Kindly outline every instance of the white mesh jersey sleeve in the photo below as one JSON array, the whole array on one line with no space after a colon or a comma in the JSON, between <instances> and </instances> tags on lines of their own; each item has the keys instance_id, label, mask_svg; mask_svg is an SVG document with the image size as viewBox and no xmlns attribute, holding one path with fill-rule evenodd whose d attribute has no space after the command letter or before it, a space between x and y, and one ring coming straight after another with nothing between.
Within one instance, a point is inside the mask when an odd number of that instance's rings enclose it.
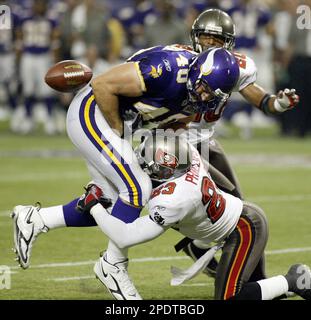
<instances>
[{"instance_id":1,"label":"white mesh jersey sleeve","mask_svg":"<svg viewBox=\"0 0 311 320\"><path fill-rule=\"evenodd\" d=\"M98 204L91 209L91 213L100 228L119 248L125 248L140 244L151 240L159 236L165 232L165 228L151 220L149 216L143 216L135 220L134 222L126 224L126 223L110 215L102 206Z\"/></svg>"},{"instance_id":2,"label":"white mesh jersey sleeve","mask_svg":"<svg viewBox=\"0 0 311 320\"><path fill-rule=\"evenodd\" d=\"M238 92L242 90L247 86L255 82L257 78L257 68L255 62L249 57L245 55L240 53L235 52L232 54L234 54L239 64L240 77L236 85L233 90L234 92Z\"/></svg>"}]
</instances>

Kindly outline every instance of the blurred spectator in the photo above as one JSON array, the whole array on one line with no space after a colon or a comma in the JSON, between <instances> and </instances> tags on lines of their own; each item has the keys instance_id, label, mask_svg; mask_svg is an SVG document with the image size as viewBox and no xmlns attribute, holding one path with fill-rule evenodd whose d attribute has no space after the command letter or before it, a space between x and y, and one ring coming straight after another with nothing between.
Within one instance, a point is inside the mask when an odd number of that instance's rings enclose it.
<instances>
[{"instance_id":1,"label":"blurred spectator","mask_svg":"<svg viewBox=\"0 0 311 320\"><path fill-rule=\"evenodd\" d=\"M183 44L187 44L190 42L189 35L189 31L186 25L182 19L178 17L175 11L174 2L171 0L155 0L155 8L156 16L154 20L146 24L145 29L145 34L146 46L149 47L159 45L167 45L177 43Z\"/></svg>"},{"instance_id":2,"label":"blurred spectator","mask_svg":"<svg viewBox=\"0 0 311 320\"><path fill-rule=\"evenodd\" d=\"M61 60L67 60L72 58L71 54L71 50L73 42L73 37L74 31L72 22L72 18L74 10L78 4L80 0L65 0L64 2L65 6L64 7L64 11L61 15L60 25L61 55Z\"/></svg>"},{"instance_id":3,"label":"blurred spectator","mask_svg":"<svg viewBox=\"0 0 311 320\"><path fill-rule=\"evenodd\" d=\"M128 3L128 5L122 6L119 7L114 14L114 16L117 20L121 22L126 34L126 44L123 48L121 55L124 58L126 58L138 50L146 47L144 32L144 26L149 20L153 20L155 15L153 1L147 0L134 0L133 3Z\"/></svg>"},{"instance_id":4,"label":"blurred spectator","mask_svg":"<svg viewBox=\"0 0 311 320\"><path fill-rule=\"evenodd\" d=\"M185 15L184 19L187 26L188 32L190 33L194 20L198 17L199 14L208 9L216 9L225 10L222 6L223 1L219 0L195 0L193 1L188 3L187 7L185 9Z\"/></svg>"},{"instance_id":5,"label":"blurred spectator","mask_svg":"<svg viewBox=\"0 0 311 320\"><path fill-rule=\"evenodd\" d=\"M284 69L287 65L288 79L288 86L296 89L300 97L300 102L297 108L295 108L286 114L281 114L281 132L285 135L297 135L300 137L305 137L307 133L311 131L311 107L310 109L311 100L311 32L310 28L298 29L297 22L298 16L296 12L298 5L304 5L311 6L311 0L306 0L302 1L296 0L288 0L280 3L283 14L283 18L286 17L287 24L285 28L281 27L283 31L277 30L280 26L276 26L276 31L279 37L281 33L287 29L287 34L283 42L279 39L276 43L276 47L283 54L281 55Z\"/></svg>"},{"instance_id":6,"label":"blurred spectator","mask_svg":"<svg viewBox=\"0 0 311 320\"><path fill-rule=\"evenodd\" d=\"M44 123L44 129L47 134L55 134L56 130L52 115L53 106L55 101L54 92L47 86L43 80L46 72L50 66L58 60L59 38L57 23L54 19L48 16L48 3L43 0L33 0L33 2L30 14L22 18L17 29L17 37L20 55L21 59L20 64L20 75L22 83L24 100L26 115L25 119L20 123L19 132L25 134L31 132L34 128L33 109L35 102L44 102L47 110L47 117Z\"/></svg>"},{"instance_id":7,"label":"blurred spectator","mask_svg":"<svg viewBox=\"0 0 311 320\"><path fill-rule=\"evenodd\" d=\"M226 7L226 11L232 18L236 27L236 41L234 50L238 51L240 53L245 54L254 60L257 66L260 71L256 82L264 87L267 91L273 91L273 74L271 69L272 49L270 49L269 39L265 38L266 30L260 33L262 27L267 27L271 17L270 9L255 0L236 0L231 7ZM262 115L245 101L241 95L237 93L233 93L228 106L224 112L224 119L231 120L235 116L237 123L241 128L240 134L242 138L247 139L251 138L252 134L252 116L254 111L260 116ZM267 40L266 42L258 41L260 40ZM263 48L259 47L262 45L266 47ZM238 114L236 112L244 112Z\"/></svg>"},{"instance_id":8,"label":"blurred spectator","mask_svg":"<svg viewBox=\"0 0 311 320\"><path fill-rule=\"evenodd\" d=\"M100 56L106 59L111 49L111 35L107 24L109 16L105 9L101 6L99 6L95 0L84 0L81 4L74 8L72 15L73 36L74 38L71 55L77 59L85 55L86 49L89 45L96 44L98 48Z\"/></svg>"},{"instance_id":9,"label":"blurred spectator","mask_svg":"<svg viewBox=\"0 0 311 320\"><path fill-rule=\"evenodd\" d=\"M15 56L14 43L14 33L13 31L18 22L18 16L10 10L9 14L11 14L10 27L12 28L6 29L1 29L0 32L0 88L3 92L5 96L0 99L0 103L4 101L4 105L0 105L0 120L8 117L8 115L16 109L17 78L16 79L17 69ZM2 1L2 5L9 5L8 1ZM14 131L14 123L12 123L11 126Z\"/></svg>"},{"instance_id":10,"label":"blurred spectator","mask_svg":"<svg viewBox=\"0 0 311 320\"><path fill-rule=\"evenodd\" d=\"M108 28L110 32L111 36L111 47L109 52L107 56L107 60L112 64L118 63L122 53L122 49L124 48L126 42L125 33L125 32L121 23L116 19L111 17L108 21Z\"/></svg>"},{"instance_id":11,"label":"blurred spectator","mask_svg":"<svg viewBox=\"0 0 311 320\"><path fill-rule=\"evenodd\" d=\"M112 66L108 61L103 59L100 57L98 48L94 43L87 48L86 55L81 60L81 62L85 64L91 68L93 72L93 77L95 77L99 75L107 70Z\"/></svg>"}]
</instances>

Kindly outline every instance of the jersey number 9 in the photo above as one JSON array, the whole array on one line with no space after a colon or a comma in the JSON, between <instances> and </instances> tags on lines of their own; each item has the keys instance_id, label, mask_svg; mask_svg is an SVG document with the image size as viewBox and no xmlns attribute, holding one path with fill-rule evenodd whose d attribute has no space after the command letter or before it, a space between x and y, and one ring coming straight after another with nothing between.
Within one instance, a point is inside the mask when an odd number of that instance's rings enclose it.
<instances>
[{"instance_id":1,"label":"jersey number 9","mask_svg":"<svg viewBox=\"0 0 311 320\"><path fill-rule=\"evenodd\" d=\"M208 217L213 224L217 222L221 217L223 214L225 209L226 201L222 195L218 193L214 184L208 177L204 177L202 181L201 189L202 195L202 202L205 207L206 205L206 212Z\"/></svg>"}]
</instances>

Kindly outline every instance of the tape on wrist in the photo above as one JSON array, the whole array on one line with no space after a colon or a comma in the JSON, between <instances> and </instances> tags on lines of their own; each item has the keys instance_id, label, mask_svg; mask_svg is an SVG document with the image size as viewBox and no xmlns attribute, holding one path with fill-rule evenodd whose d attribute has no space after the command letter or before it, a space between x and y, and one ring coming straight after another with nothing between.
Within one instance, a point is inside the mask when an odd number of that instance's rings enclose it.
<instances>
[{"instance_id":1,"label":"tape on wrist","mask_svg":"<svg viewBox=\"0 0 311 320\"><path fill-rule=\"evenodd\" d=\"M259 108L261 110L265 113L263 114L270 115L274 113L270 111L269 106L269 101L272 96L273 98L273 95L267 93L263 98L260 103Z\"/></svg>"}]
</instances>

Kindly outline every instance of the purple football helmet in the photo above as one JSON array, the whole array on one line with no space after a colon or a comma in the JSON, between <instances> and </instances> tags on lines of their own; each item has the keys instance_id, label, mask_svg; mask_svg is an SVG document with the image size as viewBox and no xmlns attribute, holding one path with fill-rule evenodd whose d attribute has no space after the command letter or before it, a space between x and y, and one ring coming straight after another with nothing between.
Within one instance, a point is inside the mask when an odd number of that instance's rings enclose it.
<instances>
[{"instance_id":1,"label":"purple football helmet","mask_svg":"<svg viewBox=\"0 0 311 320\"><path fill-rule=\"evenodd\" d=\"M211 48L196 56L190 66L188 75L187 86L189 93L189 102L196 111L202 113L222 107L227 101L239 78L239 67L234 55L224 48ZM201 96L196 91L202 84L205 90L214 97L208 101L202 101Z\"/></svg>"}]
</instances>

